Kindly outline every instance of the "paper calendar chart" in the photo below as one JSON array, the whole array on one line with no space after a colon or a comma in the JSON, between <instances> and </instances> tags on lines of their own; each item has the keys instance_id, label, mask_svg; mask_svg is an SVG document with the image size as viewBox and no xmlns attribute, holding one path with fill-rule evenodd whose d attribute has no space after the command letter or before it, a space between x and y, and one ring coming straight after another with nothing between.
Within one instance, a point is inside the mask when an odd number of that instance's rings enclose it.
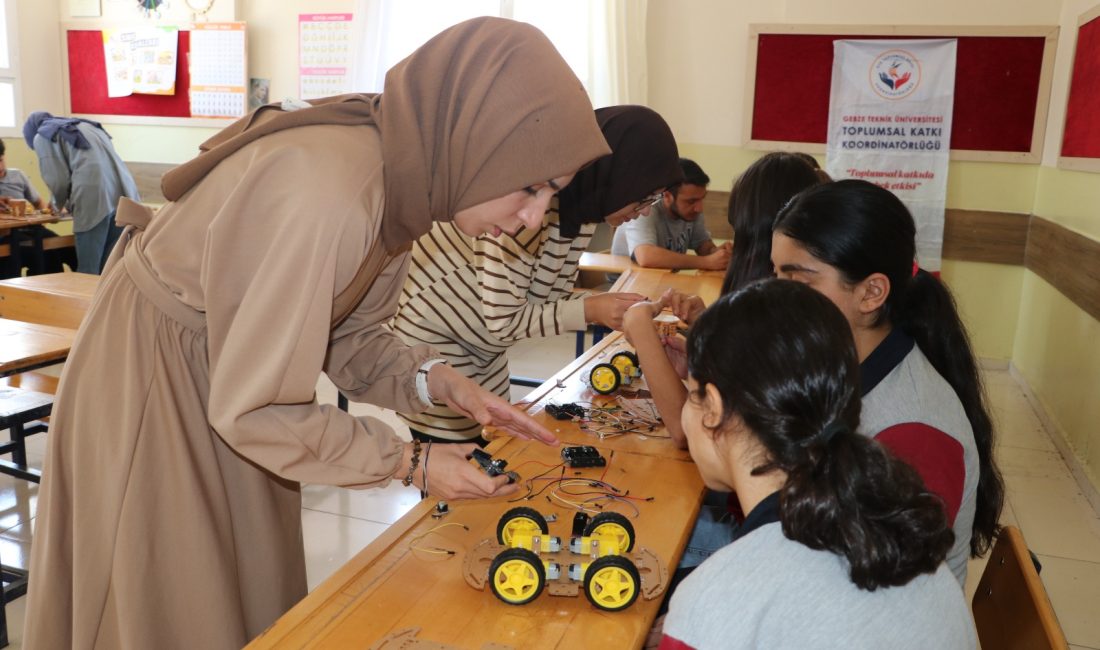
<instances>
[{"instance_id":1,"label":"paper calendar chart","mask_svg":"<svg viewBox=\"0 0 1100 650\"><path fill-rule=\"evenodd\" d=\"M247 112L247 90L248 86L245 23L236 22L232 23L197 23L192 27L190 53L190 103L191 115L195 117L239 117Z\"/></svg>"},{"instance_id":2,"label":"paper calendar chart","mask_svg":"<svg viewBox=\"0 0 1100 650\"><path fill-rule=\"evenodd\" d=\"M350 53L352 14L347 13L329 14L299 14L299 96L303 99L319 98L348 92L348 72Z\"/></svg>"}]
</instances>

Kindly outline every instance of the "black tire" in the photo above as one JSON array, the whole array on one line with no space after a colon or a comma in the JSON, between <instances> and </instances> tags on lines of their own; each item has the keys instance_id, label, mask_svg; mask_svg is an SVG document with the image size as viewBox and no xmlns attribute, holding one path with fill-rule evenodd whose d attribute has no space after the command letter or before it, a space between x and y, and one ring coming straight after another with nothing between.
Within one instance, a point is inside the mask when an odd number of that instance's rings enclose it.
<instances>
[{"instance_id":1,"label":"black tire","mask_svg":"<svg viewBox=\"0 0 1100 650\"><path fill-rule=\"evenodd\" d=\"M635 532L631 523L628 518L621 514L616 512L602 512L592 517L584 531L584 536L590 536L594 534L599 527L606 525L615 526L621 529L621 533L625 538L625 546L621 544L617 552L619 554L630 552L633 548L635 543Z\"/></svg>"},{"instance_id":2,"label":"black tire","mask_svg":"<svg viewBox=\"0 0 1100 650\"><path fill-rule=\"evenodd\" d=\"M511 547L510 524L516 523L516 520L527 520L537 525L542 534L548 534L549 530L548 524L544 516L534 509L527 507L516 507L507 511L501 518L498 523L496 534L498 543L506 547Z\"/></svg>"},{"instance_id":3,"label":"black tire","mask_svg":"<svg viewBox=\"0 0 1100 650\"><path fill-rule=\"evenodd\" d=\"M620 556L604 556L593 561L585 571L584 586L584 593L592 605L604 611L620 611L629 607L637 598L641 591L641 578L636 566L627 558Z\"/></svg>"},{"instance_id":4,"label":"black tire","mask_svg":"<svg viewBox=\"0 0 1100 650\"><path fill-rule=\"evenodd\" d=\"M523 605L532 601L540 595L546 584L545 569L539 556L533 552L522 548L505 549L494 558L489 569L489 581L491 590L497 598L509 605Z\"/></svg>"},{"instance_id":5,"label":"black tire","mask_svg":"<svg viewBox=\"0 0 1100 650\"><path fill-rule=\"evenodd\" d=\"M610 395L616 392L622 385L623 379L618 369L609 363L602 363L594 366L589 373L589 384L596 393L603 395ZM610 385L602 386L593 378L599 373L606 374L608 371L613 377L613 381Z\"/></svg>"}]
</instances>

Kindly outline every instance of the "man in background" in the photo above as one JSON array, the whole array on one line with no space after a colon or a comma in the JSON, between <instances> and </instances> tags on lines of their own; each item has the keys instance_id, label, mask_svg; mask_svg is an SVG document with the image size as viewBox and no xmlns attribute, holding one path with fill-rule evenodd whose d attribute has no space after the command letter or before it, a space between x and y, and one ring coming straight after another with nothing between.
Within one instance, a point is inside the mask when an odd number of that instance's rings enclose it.
<instances>
[{"instance_id":1,"label":"man in background","mask_svg":"<svg viewBox=\"0 0 1100 650\"><path fill-rule=\"evenodd\" d=\"M661 199L638 218L621 226L616 230L611 250L613 254L630 256L635 263L648 268L726 270L730 258L731 245L727 243L720 246L715 245L702 217L703 202L710 180L697 163L686 158L679 158L685 180L682 184L666 189ZM691 249L696 255L687 254Z\"/></svg>"},{"instance_id":2,"label":"man in background","mask_svg":"<svg viewBox=\"0 0 1100 650\"><path fill-rule=\"evenodd\" d=\"M46 200L40 196L31 184L29 178L20 170L6 167L6 145L0 139L0 213L10 213L10 199L25 200L36 209L45 211L49 209ZM22 255L29 274L63 272L65 263L72 269L77 267L75 251L69 247L45 251L40 259L33 255ZM56 237L56 233L41 225L35 225L20 228L20 236L23 241L40 241L44 239ZM8 268L4 275L10 277L21 275L22 269ZM0 244L11 242L7 235L0 237Z\"/></svg>"}]
</instances>

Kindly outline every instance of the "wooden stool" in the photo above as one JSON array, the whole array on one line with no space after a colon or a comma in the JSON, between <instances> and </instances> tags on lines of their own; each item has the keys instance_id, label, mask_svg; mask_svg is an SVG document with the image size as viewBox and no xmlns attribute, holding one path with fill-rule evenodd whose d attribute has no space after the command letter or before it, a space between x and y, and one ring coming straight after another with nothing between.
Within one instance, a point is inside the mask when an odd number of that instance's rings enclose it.
<instances>
[{"instance_id":1,"label":"wooden stool","mask_svg":"<svg viewBox=\"0 0 1100 650\"><path fill-rule=\"evenodd\" d=\"M25 427L30 423L50 415L53 404L53 395L17 388L0 387L0 429L9 429L11 439L7 442L0 442L0 454L11 454L11 461L0 460L0 472L9 475L36 483L40 482L40 471L27 467L25 436L46 430L44 425Z\"/></svg>"}]
</instances>

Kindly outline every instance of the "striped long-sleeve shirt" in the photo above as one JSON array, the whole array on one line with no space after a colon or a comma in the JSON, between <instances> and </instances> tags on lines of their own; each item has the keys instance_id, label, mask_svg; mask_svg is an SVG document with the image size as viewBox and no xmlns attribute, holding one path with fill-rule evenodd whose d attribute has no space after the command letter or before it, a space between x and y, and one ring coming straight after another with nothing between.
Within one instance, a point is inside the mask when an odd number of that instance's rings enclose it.
<instances>
[{"instance_id":1,"label":"striped long-sleeve shirt","mask_svg":"<svg viewBox=\"0 0 1100 650\"><path fill-rule=\"evenodd\" d=\"M552 206L541 230L524 229L515 235L468 237L450 223L438 223L413 245L410 270L393 324L395 331L409 344L428 343L441 353L453 367L491 391L507 399L509 388L507 349L517 341L532 337L549 336L586 327L582 294L573 293L580 258L596 227L586 224L575 239L560 236L557 210ZM422 414L400 414L412 429L437 437L455 440L468 440L480 436L480 425L437 402Z\"/></svg>"}]
</instances>

